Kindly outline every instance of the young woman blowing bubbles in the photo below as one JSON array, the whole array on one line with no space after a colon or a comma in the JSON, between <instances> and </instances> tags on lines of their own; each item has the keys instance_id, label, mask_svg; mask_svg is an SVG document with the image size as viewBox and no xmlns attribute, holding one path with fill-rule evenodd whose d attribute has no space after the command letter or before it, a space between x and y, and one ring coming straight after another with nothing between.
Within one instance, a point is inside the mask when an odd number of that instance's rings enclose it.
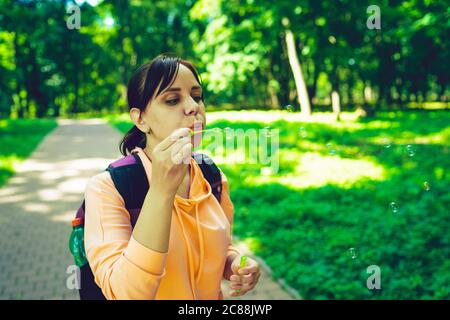
<instances>
[{"instance_id":1,"label":"young woman blowing bubbles","mask_svg":"<svg viewBox=\"0 0 450 320\"><path fill-rule=\"evenodd\" d=\"M204 177L199 166L191 155L196 135L191 137L191 130L205 127L206 119L201 83L196 70L190 62L177 58L161 55L137 69L129 82L127 95L131 119L135 125L126 135L121 144L122 155L135 151L141 159L150 185L134 229L130 222L130 215L108 172L103 172L89 179L85 193L85 246L88 260L97 284L107 299L223 299L220 283L224 279L230 280L231 296L243 295L254 288L258 281L260 274L258 263L248 257L245 268L239 266L241 254L232 244L232 228L234 208L230 198L227 178L222 172L222 194L219 203L211 192L211 187Z\"/></svg>"}]
</instances>

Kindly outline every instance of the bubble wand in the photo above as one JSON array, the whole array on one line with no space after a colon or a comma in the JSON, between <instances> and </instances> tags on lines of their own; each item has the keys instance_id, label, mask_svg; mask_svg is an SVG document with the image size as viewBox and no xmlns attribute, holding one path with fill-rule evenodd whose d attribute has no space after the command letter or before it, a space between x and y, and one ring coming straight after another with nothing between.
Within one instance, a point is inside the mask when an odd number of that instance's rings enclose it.
<instances>
[{"instance_id":1,"label":"bubble wand","mask_svg":"<svg viewBox=\"0 0 450 320\"><path fill-rule=\"evenodd\" d=\"M241 256L240 263L240 268L244 268L246 266L247 256L243 255L245 256ZM241 289L236 289L236 293L240 293Z\"/></svg>"},{"instance_id":2,"label":"bubble wand","mask_svg":"<svg viewBox=\"0 0 450 320\"><path fill-rule=\"evenodd\" d=\"M216 132L221 130L218 128L213 128L211 129L202 130L198 131L193 131L191 128L190 132L190 136L192 136L199 133L207 132L211 131L215 131Z\"/></svg>"}]
</instances>

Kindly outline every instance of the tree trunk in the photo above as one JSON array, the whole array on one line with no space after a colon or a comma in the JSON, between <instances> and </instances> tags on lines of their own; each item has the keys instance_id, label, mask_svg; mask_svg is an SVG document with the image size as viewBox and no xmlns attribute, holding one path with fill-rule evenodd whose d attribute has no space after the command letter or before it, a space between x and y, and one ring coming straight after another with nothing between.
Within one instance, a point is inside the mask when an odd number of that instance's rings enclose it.
<instances>
[{"instance_id":1,"label":"tree trunk","mask_svg":"<svg viewBox=\"0 0 450 320\"><path fill-rule=\"evenodd\" d=\"M293 34L289 28L286 28L285 35L285 39L287 47L288 58L294 77L297 93L298 101L301 109L301 113L307 116L311 116L311 109L308 92L306 88L306 84L302 72L301 67L296 50L294 37ZM289 23L286 17L283 24L287 25Z\"/></svg>"}]
</instances>

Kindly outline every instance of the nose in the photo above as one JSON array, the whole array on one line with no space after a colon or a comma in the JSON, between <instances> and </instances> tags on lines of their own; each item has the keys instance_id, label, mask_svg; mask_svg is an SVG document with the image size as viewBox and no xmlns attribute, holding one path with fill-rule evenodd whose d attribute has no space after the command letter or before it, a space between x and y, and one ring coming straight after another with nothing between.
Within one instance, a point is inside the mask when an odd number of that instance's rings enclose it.
<instances>
[{"instance_id":1,"label":"nose","mask_svg":"<svg viewBox=\"0 0 450 320\"><path fill-rule=\"evenodd\" d=\"M199 109L199 104L191 97L189 97L188 101L186 104L185 109L184 107L185 113L186 115L197 114Z\"/></svg>"}]
</instances>

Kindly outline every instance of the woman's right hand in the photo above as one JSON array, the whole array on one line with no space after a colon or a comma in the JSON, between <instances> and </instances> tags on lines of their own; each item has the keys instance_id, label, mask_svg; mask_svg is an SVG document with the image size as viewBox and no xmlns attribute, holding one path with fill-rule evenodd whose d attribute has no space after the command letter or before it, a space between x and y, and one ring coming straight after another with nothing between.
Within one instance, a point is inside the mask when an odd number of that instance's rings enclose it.
<instances>
[{"instance_id":1,"label":"woman's right hand","mask_svg":"<svg viewBox=\"0 0 450 320\"><path fill-rule=\"evenodd\" d=\"M170 195L175 195L179 187L186 175L192 152L192 147L190 132L190 128L179 128L154 147L151 153L152 171L151 185L156 187L160 190Z\"/></svg>"}]
</instances>

